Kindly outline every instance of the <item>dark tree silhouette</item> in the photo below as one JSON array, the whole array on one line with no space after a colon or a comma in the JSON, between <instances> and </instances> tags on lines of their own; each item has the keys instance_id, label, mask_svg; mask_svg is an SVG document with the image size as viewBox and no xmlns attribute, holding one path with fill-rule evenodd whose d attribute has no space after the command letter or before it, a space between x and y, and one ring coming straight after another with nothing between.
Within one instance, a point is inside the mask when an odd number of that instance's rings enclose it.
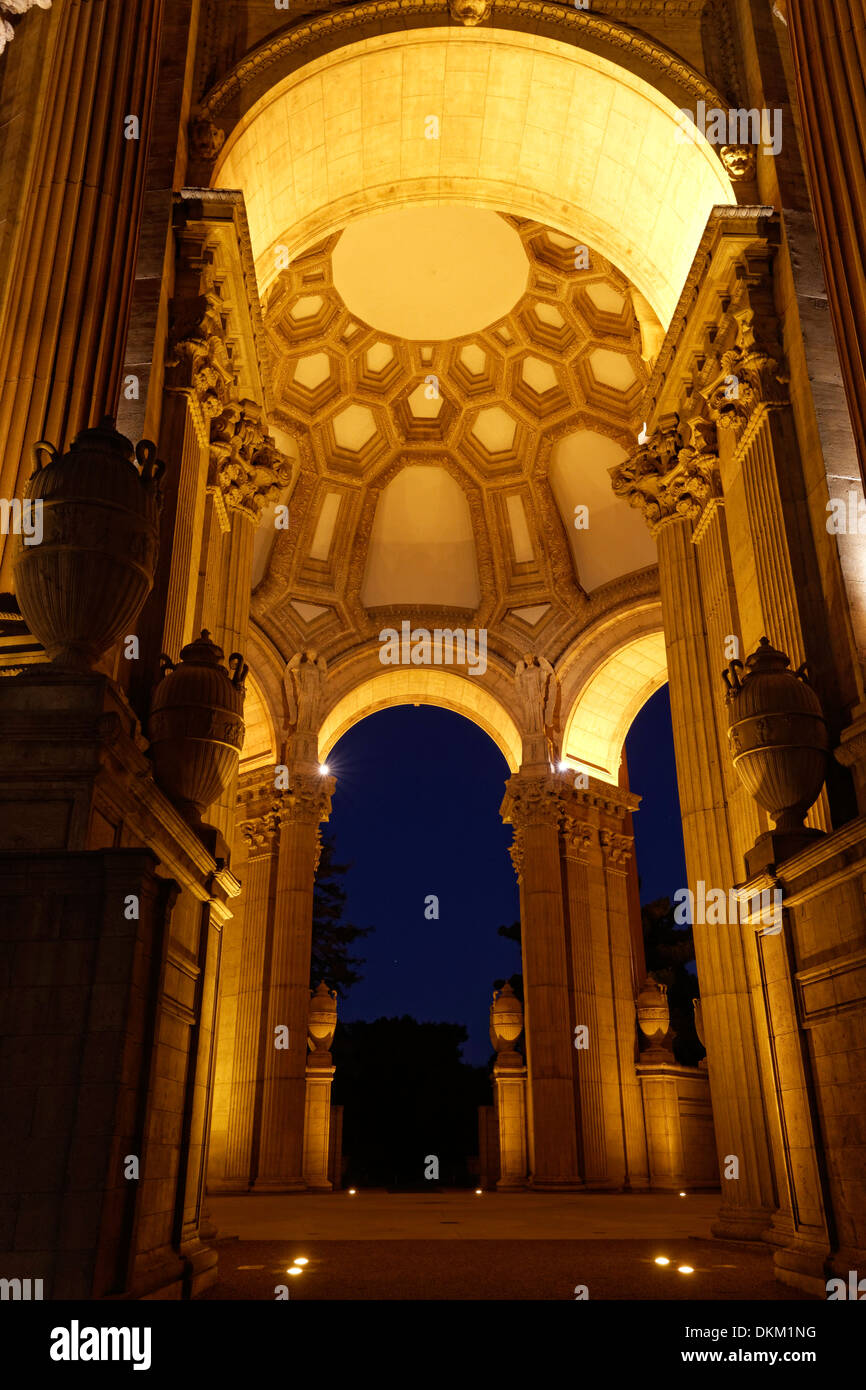
<instances>
[{"instance_id":1,"label":"dark tree silhouette","mask_svg":"<svg viewBox=\"0 0 866 1390\"><path fill-rule=\"evenodd\" d=\"M364 978L358 967L365 963L364 958L350 954L350 946L371 933L372 927L359 927L342 921L347 894L342 884L343 877L351 865L337 863L335 841L333 835L323 835L321 855L314 886L312 944L310 986L315 989L323 979L329 988L336 989L340 999L345 999L350 988Z\"/></svg>"},{"instance_id":2,"label":"dark tree silhouette","mask_svg":"<svg viewBox=\"0 0 866 1390\"><path fill-rule=\"evenodd\" d=\"M346 1182L357 1185L432 1189L438 1186L462 1186L472 1181L466 1157L477 1153L477 1107L492 1104L490 1083L484 1067L474 1067L462 1061L461 1048L469 1036L463 1024L422 1022L406 1016L339 1024L332 1049L335 1065L334 1102L343 1105L343 1152L347 1160ZM439 1161L439 1181L425 1179L425 1162L433 1154Z\"/></svg>"}]
</instances>

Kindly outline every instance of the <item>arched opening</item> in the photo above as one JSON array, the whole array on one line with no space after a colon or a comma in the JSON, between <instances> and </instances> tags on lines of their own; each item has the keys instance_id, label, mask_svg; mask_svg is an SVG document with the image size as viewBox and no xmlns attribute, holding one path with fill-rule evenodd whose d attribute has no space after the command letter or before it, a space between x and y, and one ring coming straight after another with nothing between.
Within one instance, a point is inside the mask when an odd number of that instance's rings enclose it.
<instances>
[{"instance_id":1,"label":"arched opening","mask_svg":"<svg viewBox=\"0 0 866 1390\"><path fill-rule=\"evenodd\" d=\"M332 1050L336 1070L332 1100L342 1111L342 1185L432 1191L440 1187L476 1187L480 1181L479 1108L491 1108L489 1011L494 983L520 973L520 945L498 934L519 918L518 890L508 852L511 836L498 814L509 769L501 753L476 725L445 708L403 705L363 716L329 751L329 766L337 779L330 819L322 834L326 846L333 842L333 862L352 865L345 874L332 874L328 855L326 883L317 879L323 911L334 900L328 884L347 894L342 913L346 922L375 929L347 951L364 958L360 980L345 991ZM314 911L313 955L315 960L317 919Z\"/></svg>"}]
</instances>

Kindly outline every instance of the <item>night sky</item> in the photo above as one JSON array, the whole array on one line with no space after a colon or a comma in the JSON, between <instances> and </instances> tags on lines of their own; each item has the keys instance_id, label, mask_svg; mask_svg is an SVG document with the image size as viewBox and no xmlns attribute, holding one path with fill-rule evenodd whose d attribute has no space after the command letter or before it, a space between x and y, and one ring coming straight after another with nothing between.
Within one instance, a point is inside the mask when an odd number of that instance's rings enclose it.
<instances>
[{"instance_id":1,"label":"night sky","mask_svg":"<svg viewBox=\"0 0 866 1390\"><path fill-rule=\"evenodd\" d=\"M366 717L340 740L327 760L338 782L328 829L335 836L337 861L352 864L343 881L348 894L345 920L376 930L354 948L366 958L363 981L352 988L339 1013L345 1021L409 1014L421 1021L461 1022L468 1028L470 1040L464 1050L465 1060L481 1065L489 1059L488 1013L494 981L521 969L517 945L497 935L497 928L519 917L518 889L508 853L512 830L502 824L498 812L509 770L498 748L480 728L461 716L432 706L400 706ZM672 893L685 882L667 690L666 686L650 700L633 725L626 746L632 786L645 797L635 822L642 902ZM425 920L425 898L433 893L439 897L439 920Z\"/></svg>"}]
</instances>

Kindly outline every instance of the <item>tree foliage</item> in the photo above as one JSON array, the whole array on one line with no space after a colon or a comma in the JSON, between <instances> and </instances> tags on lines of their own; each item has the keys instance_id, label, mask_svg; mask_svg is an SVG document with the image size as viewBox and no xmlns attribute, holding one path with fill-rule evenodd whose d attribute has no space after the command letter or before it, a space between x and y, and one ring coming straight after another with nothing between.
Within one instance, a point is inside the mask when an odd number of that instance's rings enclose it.
<instances>
[{"instance_id":1,"label":"tree foliage","mask_svg":"<svg viewBox=\"0 0 866 1390\"><path fill-rule=\"evenodd\" d=\"M321 855L314 886L312 945L310 987L315 989L322 980L332 989L336 989L340 999L345 999L351 986L360 982L364 977L359 968L365 963L365 958L351 954L350 949L354 943L370 934L373 927L360 927L343 921L347 894L343 884L344 876L351 865L337 863L335 841L333 835L323 835Z\"/></svg>"}]
</instances>

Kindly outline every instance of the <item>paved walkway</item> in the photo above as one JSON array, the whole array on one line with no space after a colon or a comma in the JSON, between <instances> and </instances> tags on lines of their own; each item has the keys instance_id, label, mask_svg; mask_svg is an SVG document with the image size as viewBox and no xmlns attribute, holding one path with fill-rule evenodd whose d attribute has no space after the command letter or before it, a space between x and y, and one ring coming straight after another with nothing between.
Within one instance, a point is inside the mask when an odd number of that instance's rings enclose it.
<instances>
[{"instance_id":1,"label":"paved walkway","mask_svg":"<svg viewBox=\"0 0 866 1390\"><path fill-rule=\"evenodd\" d=\"M698 1194L686 1197L658 1194L509 1193L460 1191L411 1194L362 1189L354 1197L347 1192L277 1196L210 1197L206 1204L221 1237L233 1236L243 1240L296 1239L339 1240L524 1239L547 1240L602 1239L671 1236L708 1238L720 1204L718 1194Z\"/></svg>"},{"instance_id":2,"label":"paved walkway","mask_svg":"<svg viewBox=\"0 0 866 1390\"><path fill-rule=\"evenodd\" d=\"M586 1285L591 1299L790 1301L804 1296L774 1280L771 1251L711 1239L709 1229L718 1209L718 1195L675 1196L611 1194L512 1194L457 1192L414 1194L361 1190L355 1197L344 1192L316 1195L208 1198L207 1207L218 1230L220 1282L203 1296L206 1300L274 1300L277 1285L287 1285L292 1300L574 1300L576 1285ZM298 1255L308 1260L301 1275L288 1277L287 1270ZM663 1267L654 1263L660 1255L671 1261ZM690 1266L693 1273L680 1273L680 1265Z\"/></svg>"}]
</instances>

